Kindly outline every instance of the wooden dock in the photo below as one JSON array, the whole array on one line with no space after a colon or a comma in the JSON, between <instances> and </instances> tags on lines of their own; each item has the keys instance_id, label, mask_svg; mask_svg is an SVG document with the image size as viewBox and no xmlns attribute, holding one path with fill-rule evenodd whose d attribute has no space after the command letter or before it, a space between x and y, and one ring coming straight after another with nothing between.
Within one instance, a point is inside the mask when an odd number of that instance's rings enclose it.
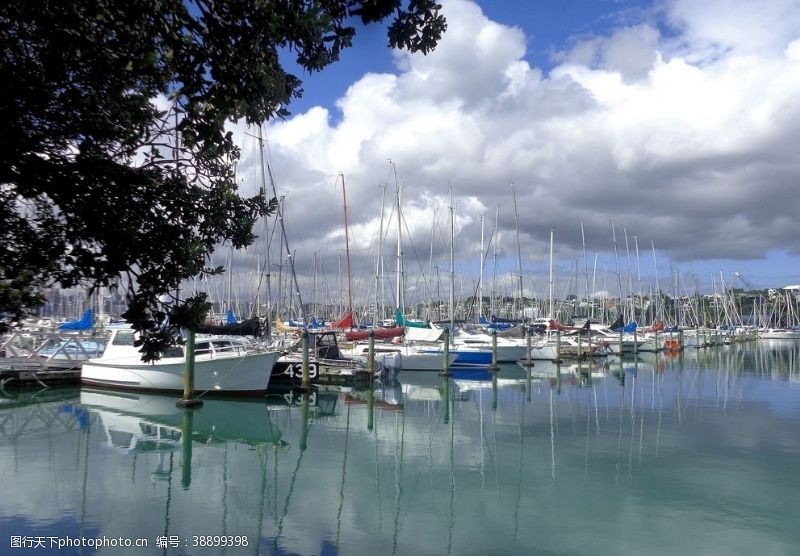
<instances>
[{"instance_id":1,"label":"wooden dock","mask_svg":"<svg viewBox=\"0 0 800 556\"><path fill-rule=\"evenodd\" d=\"M0 369L0 389L23 386L32 386L36 385L45 387L56 384L79 384L81 375L80 366L76 369L64 370L45 369L47 370L21 369L8 369L4 368Z\"/></svg>"}]
</instances>

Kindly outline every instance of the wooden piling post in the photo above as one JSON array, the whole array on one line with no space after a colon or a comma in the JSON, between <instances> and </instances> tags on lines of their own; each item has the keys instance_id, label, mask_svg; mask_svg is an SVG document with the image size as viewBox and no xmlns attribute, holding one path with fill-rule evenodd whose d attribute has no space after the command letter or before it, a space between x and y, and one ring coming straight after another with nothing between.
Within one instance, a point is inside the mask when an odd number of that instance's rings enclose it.
<instances>
[{"instance_id":1,"label":"wooden piling post","mask_svg":"<svg viewBox=\"0 0 800 556\"><path fill-rule=\"evenodd\" d=\"M442 369L440 373L441 376L453 376L449 369L450 339L450 330L446 328L444 330L443 360L442 365Z\"/></svg>"},{"instance_id":2,"label":"wooden piling post","mask_svg":"<svg viewBox=\"0 0 800 556\"><path fill-rule=\"evenodd\" d=\"M306 327L302 332L302 388L306 389L310 388L309 356L309 333Z\"/></svg>"},{"instance_id":3,"label":"wooden piling post","mask_svg":"<svg viewBox=\"0 0 800 556\"><path fill-rule=\"evenodd\" d=\"M370 329L368 333L368 342L369 340L367 367L372 376L375 370L375 334L373 329Z\"/></svg>"},{"instance_id":4,"label":"wooden piling post","mask_svg":"<svg viewBox=\"0 0 800 556\"><path fill-rule=\"evenodd\" d=\"M592 349L591 334L591 330L587 331L587 351L589 358L593 355Z\"/></svg>"},{"instance_id":5,"label":"wooden piling post","mask_svg":"<svg viewBox=\"0 0 800 556\"><path fill-rule=\"evenodd\" d=\"M195 359L195 330L186 330L185 357L185 364L183 376L183 398L177 400L176 405L183 408L194 408L202 406L202 400L193 397L194 393Z\"/></svg>"},{"instance_id":6,"label":"wooden piling post","mask_svg":"<svg viewBox=\"0 0 800 556\"><path fill-rule=\"evenodd\" d=\"M559 329L556 333L556 361L560 362L561 360L561 332Z\"/></svg>"},{"instance_id":7,"label":"wooden piling post","mask_svg":"<svg viewBox=\"0 0 800 556\"><path fill-rule=\"evenodd\" d=\"M497 351L497 330L493 328L491 329L492 347L492 357L491 364L489 367L489 371L495 371L499 370Z\"/></svg>"},{"instance_id":8,"label":"wooden piling post","mask_svg":"<svg viewBox=\"0 0 800 556\"><path fill-rule=\"evenodd\" d=\"M369 373L369 378L370 390L372 389L375 371L375 350L374 339L375 341L374 329L370 329L368 333L368 342L369 340L368 348L367 369Z\"/></svg>"},{"instance_id":9,"label":"wooden piling post","mask_svg":"<svg viewBox=\"0 0 800 556\"><path fill-rule=\"evenodd\" d=\"M532 366L531 355L532 346L531 345L531 330L528 325L525 330L526 346L527 350L526 361L526 366L529 370Z\"/></svg>"}]
</instances>

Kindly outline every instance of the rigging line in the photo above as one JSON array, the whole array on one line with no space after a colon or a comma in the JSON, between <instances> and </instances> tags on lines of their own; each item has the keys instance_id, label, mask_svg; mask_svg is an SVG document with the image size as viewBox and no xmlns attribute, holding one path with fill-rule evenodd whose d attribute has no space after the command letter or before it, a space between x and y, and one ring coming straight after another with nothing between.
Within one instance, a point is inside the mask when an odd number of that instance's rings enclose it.
<instances>
[{"instance_id":1,"label":"rigging line","mask_svg":"<svg viewBox=\"0 0 800 556\"><path fill-rule=\"evenodd\" d=\"M346 268L348 283L348 310L352 316L353 307L352 298L352 282L350 256L349 236L348 225L348 217L346 195L346 190L344 174L340 173L342 187L344 214L345 244L346 258Z\"/></svg>"},{"instance_id":2,"label":"rigging line","mask_svg":"<svg viewBox=\"0 0 800 556\"><path fill-rule=\"evenodd\" d=\"M483 258L481 262L481 267L485 267L486 261L489 255L489 251L487 248L483 254ZM490 233L487 244L491 244L494 234L494 229ZM474 303L467 314L468 316L472 316L475 310ZM473 298L476 298L478 293L479 285L476 285L475 290L474 288ZM482 304L482 299L477 301Z\"/></svg>"},{"instance_id":3,"label":"rigging line","mask_svg":"<svg viewBox=\"0 0 800 556\"><path fill-rule=\"evenodd\" d=\"M401 218L405 228L410 245L419 269L419 276L416 282L418 285L422 280L426 292L430 299L433 293L430 283L431 277L427 275L420 260L420 258L415 245L405 216L401 214ZM433 223L434 231L437 226L436 222Z\"/></svg>"},{"instance_id":4,"label":"rigging line","mask_svg":"<svg viewBox=\"0 0 800 556\"><path fill-rule=\"evenodd\" d=\"M293 255L289 247L287 234L285 229L283 213L278 203L276 210L281 228L283 242L290 265L290 270L295 289L295 293L298 302L304 325L308 327L308 317L302 299L301 293L296 274ZM275 183L270 164L267 161L267 170L274 197L277 198L277 192Z\"/></svg>"}]
</instances>

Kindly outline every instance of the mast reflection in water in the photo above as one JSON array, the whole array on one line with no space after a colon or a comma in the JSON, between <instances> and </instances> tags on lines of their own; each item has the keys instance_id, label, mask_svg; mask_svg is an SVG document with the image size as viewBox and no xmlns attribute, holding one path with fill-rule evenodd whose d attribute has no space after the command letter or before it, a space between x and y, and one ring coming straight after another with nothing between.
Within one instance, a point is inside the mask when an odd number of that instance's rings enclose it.
<instances>
[{"instance_id":1,"label":"mast reflection in water","mask_svg":"<svg viewBox=\"0 0 800 556\"><path fill-rule=\"evenodd\" d=\"M507 364L497 373L441 377L436 373L404 373L388 384L375 383L375 393L343 387L320 387L308 393L286 390L259 401L206 400L203 407L190 413L175 407L174 397L82 389L0 392L0 553L15 554L11 539L45 538L45 546L27 551L36 554L89 554L94 548L51 548L48 537L146 539L147 548L102 548L102 554L479 554L563 553L568 554L791 554L800 546L797 468L800 440L800 346L763 343L687 351L670 357L653 355L560 365L537 361L531 370ZM246 539L238 546L220 546L224 538ZM203 536L216 547L192 547Z\"/></svg>"}]
</instances>

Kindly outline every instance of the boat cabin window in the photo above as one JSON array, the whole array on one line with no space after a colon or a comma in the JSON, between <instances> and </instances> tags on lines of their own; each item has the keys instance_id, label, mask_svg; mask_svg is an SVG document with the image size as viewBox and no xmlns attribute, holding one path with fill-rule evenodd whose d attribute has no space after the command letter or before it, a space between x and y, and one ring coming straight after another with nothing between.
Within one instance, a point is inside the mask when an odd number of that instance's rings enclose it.
<instances>
[{"instance_id":1,"label":"boat cabin window","mask_svg":"<svg viewBox=\"0 0 800 556\"><path fill-rule=\"evenodd\" d=\"M200 342L196 344L195 351L196 354L205 354L210 353L211 349L210 343L208 342Z\"/></svg>"},{"instance_id":2,"label":"boat cabin window","mask_svg":"<svg viewBox=\"0 0 800 556\"><path fill-rule=\"evenodd\" d=\"M316 350L318 357L326 359L340 359L340 354L336 338L334 334L315 334L316 346Z\"/></svg>"},{"instance_id":3,"label":"boat cabin window","mask_svg":"<svg viewBox=\"0 0 800 556\"><path fill-rule=\"evenodd\" d=\"M111 428L108 432L109 441L113 446L123 448L128 448L133 440L133 434L129 432L118 431Z\"/></svg>"},{"instance_id":4,"label":"boat cabin window","mask_svg":"<svg viewBox=\"0 0 800 556\"><path fill-rule=\"evenodd\" d=\"M134 330L121 330L116 333L112 342L113 345L132 346L134 343Z\"/></svg>"},{"instance_id":5,"label":"boat cabin window","mask_svg":"<svg viewBox=\"0 0 800 556\"><path fill-rule=\"evenodd\" d=\"M230 341L213 341L212 344L215 352L228 352L233 351L234 347Z\"/></svg>"},{"instance_id":6,"label":"boat cabin window","mask_svg":"<svg viewBox=\"0 0 800 556\"><path fill-rule=\"evenodd\" d=\"M157 438L163 440L167 440L180 441L182 436L181 431L177 431L166 427L149 423L140 423L140 430L144 435Z\"/></svg>"},{"instance_id":7,"label":"boat cabin window","mask_svg":"<svg viewBox=\"0 0 800 556\"><path fill-rule=\"evenodd\" d=\"M315 334L316 340L316 346L333 346L337 345L336 338L334 334Z\"/></svg>"}]
</instances>

